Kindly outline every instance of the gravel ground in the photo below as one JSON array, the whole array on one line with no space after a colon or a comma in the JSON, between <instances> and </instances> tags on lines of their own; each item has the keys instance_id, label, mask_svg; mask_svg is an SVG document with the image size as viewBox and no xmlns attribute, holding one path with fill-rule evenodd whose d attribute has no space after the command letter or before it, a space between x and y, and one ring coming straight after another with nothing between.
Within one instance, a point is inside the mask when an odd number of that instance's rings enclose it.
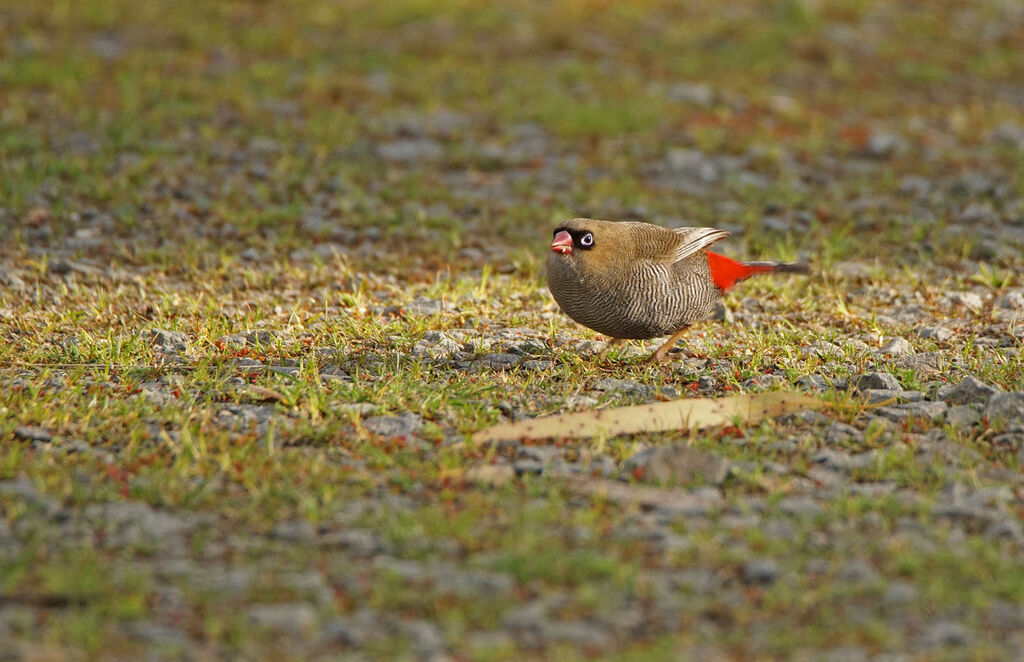
<instances>
[{"instance_id":1,"label":"gravel ground","mask_svg":"<svg viewBox=\"0 0 1024 662\"><path fill-rule=\"evenodd\" d=\"M511 30L476 4L450 15L401 3L376 13L312 1L302 18L259 3L229 3L193 18L160 3L145 3L132 19L89 10L0 9L0 77L14 92L0 104L0 339L0 660L127 659L375 659L1010 660L1024 650L1024 258L1023 15L1007 3L943 8L939 15L973 35L941 54L945 31L898 39L900 25L932 25L901 2L848 13L836 3L764 11L739 2L732 32L715 33L716 11L693 9L694 38L733 42L746 78L717 67L688 77L657 68L657 56L677 52L654 18L673 9L652 5L648 18L595 11L595 24L578 35L571 3L522 10ZM632 343L596 362L605 340L563 318L541 282L546 243L556 219L577 215L726 227L730 254L807 259L814 276L750 281L689 336L664 369L639 362L655 343ZM752 428L581 441L541 440L474 447L467 436L486 425L562 411L779 389L811 391L837 403L836 409L792 415ZM759 22L796 38L777 61ZM881 72L854 85L841 72L870 65ZM355 54L364 63L327 74L323 67ZM958 51L983 72L957 69Z\"/></svg>"}]
</instances>

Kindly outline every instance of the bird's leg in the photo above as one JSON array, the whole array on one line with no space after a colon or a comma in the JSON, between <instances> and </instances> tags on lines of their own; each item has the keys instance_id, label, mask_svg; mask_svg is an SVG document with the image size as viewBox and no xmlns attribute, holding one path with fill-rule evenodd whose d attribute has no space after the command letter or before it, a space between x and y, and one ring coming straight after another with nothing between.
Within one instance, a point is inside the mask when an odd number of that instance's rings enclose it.
<instances>
[{"instance_id":1,"label":"bird's leg","mask_svg":"<svg viewBox=\"0 0 1024 662\"><path fill-rule=\"evenodd\" d=\"M648 360L649 363L660 363L667 362L668 358L666 356L669 350L671 350L689 327L685 327L675 333L656 350Z\"/></svg>"},{"instance_id":2,"label":"bird's leg","mask_svg":"<svg viewBox=\"0 0 1024 662\"><path fill-rule=\"evenodd\" d=\"M606 355L611 348L616 345L620 344L625 341L620 338L609 338L605 346L599 354L598 353L597 360L599 361L603 361Z\"/></svg>"}]
</instances>

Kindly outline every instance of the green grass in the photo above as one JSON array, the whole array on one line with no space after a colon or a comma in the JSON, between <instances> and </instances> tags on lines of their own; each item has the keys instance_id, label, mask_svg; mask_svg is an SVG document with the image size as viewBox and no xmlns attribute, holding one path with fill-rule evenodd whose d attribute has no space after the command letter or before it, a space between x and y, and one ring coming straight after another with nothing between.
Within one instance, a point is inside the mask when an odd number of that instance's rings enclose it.
<instances>
[{"instance_id":1,"label":"green grass","mask_svg":"<svg viewBox=\"0 0 1024 662\"><path fill-rule=\"evenodd\" d=\"M1016 488L1017 452L992 447L993 431L980 426L951 435L969 454L958 464L916 452L931 421L872 427L844 452L879 451L874 464L854 471L847 483L893 483L898 493L873 498L839 489L810 517L790 517L774 509L812 484L823 426L777 421L732 434L664 434L581 442L553 441L572 459L606 456L618 466L648 444L689 442L744 465L722 485L723 508L704 517L669 517L678 546L628 533L661 514L576 492L566 480L528 477L490 486L471 479L477 466L517 459L514 449L462 443L512 410L531 416L563 411L569 395L592 395L602 407L644 400L592 389L605 376L703 396L758 389L746 380L772 374L783 389L811 374L839 381L873 368L894 372L904 387L926 392L968 373L1005 390L1022 390L1020 333L990 308L972 312L943 302L947 291L976 291L989 298L1021 286L1020 240L951 231L965 206L988 205L1005 220L1019 217L1024 168L1021 151L989 140L992 129L1019 116L1010 91L1024 75L1020 30L977 39L1009 21L999 3L826 2L644 3L337 2L0 2L0 275L18 274L24 289L0 285L0 480L28 479L39 498L0 491L0 520L19 540L0 563L2 598L22 611L5 621L18 645L37 646L53 659L138 655L148 645L125 634L128 625L152 620L173 626L210 651L256 659L303 656L308 650L251 626L245 610L254 603L313 600L288 573L317 572L330 589L315 610L324 623L370 606L397 620L435 620L457 659L675 659L689 646L712 642L733 659L784 659L843 644L878 652L906 648L914 635L878 608L882 587L837 579L842 562L854 557L918 590L907 609L921 624L959 613L978 633L962 659L996 659L998 631L984 616L995 600L1024 604L1019 548L931 517L929 506L950 482ZM581 213L727 226L730 255L812 260L816 275L745 282L726 301L736 321L696 326L685 343L700 358L653 369L635 358L654 343L632 343L597 365L581 343L598 337L561 317L542 285L546 239L557 220ZM238 592L204 586L167 568L159 540L115 550L81 516L90 505L124 500L212 518L189 533L182 559L196 567L266 569ZM336 549L274 539L275 526L295 519L329 531L363 528L396 560L502 573L511 591L457 596ZM552 596L553 621L593 621L614 634L611 650L593 651L565 642L530 651L473 636L500 629L512 609ZM352 405L371 402L379 415L416 412L425 425L415 440L375 436ZM676 619L662 631L621 634L608 612L636 610L652 621L659 589L675 598ZM917 352L941 351L949 368L936 376L871 353L894 335L906 337ZM662 172L674 149L699 150L724 169L715 181L679 187L686 174ZM413 350L432 331L447 332L469 349L467 366L428 360ZM957 330L951 342L918 339L919 322L892 320L892 308L912 304ZM377 154L380 143L432 139L442 153L423 162L388 162ZM752 554L776 559L786 580L765 587L743 586L740 568ZM752 499L793 526L791 538L728 519L750 512ZM909 148L884 159L861 156L873 131L898 132ZM473 362L487 353L525 351L540 367L493 371ZM151 327L185 333L184 366L153 349ZM412 658L415 646L403 635L366 641L370 657ZM948 180L972 171L991 175L997 191L956 193ZM724 583L708 595L669 580L696 567ZM900 189L906 175L925 176L937 187L920 204ZM710 85L709 105L680 101L673 91L681 82ZM447 313L422 317L406 310L417 296L444 301ZM791 231L764 229L766 215L796 220ZM20 426L44 428L52 442L25 441ZM868 413L851 407L831 417L859 424ZM838 346L826 359L807 351L818 340ZM254 342L224 341L225 335L268 331ZM346 379L320 380L320 368L343 369ZM162 610L167 593L181 596L172 616ZM844 275L849 262L863 266L862 278ZM1001 333L1009 347L982 342ZM803 572L818 558L825 572Z\"/></svg>"}]
</instances>

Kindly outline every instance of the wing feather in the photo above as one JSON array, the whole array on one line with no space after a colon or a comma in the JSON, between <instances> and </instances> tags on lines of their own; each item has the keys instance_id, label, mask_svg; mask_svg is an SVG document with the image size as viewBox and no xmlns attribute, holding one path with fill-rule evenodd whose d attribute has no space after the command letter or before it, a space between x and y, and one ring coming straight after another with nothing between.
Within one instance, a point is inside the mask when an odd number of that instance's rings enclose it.
<instances>
[{"instance_id":1,"label":"wing feather","mask_svg":"<svg viewBox=\"0 0 1024 662\"><path fill-rule=\"evenodd\" d=\"M679 237L677 246L674 248L673 263L684 259L731 235L731 233L725 230L705 227L680 227L672 230Z\"/></svg>"}]
</instances>

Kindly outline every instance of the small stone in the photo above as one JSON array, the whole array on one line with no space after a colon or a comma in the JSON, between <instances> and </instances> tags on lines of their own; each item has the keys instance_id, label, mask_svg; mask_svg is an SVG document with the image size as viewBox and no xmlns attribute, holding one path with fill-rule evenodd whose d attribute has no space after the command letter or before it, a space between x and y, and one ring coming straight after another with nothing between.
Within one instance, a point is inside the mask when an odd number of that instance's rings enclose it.
<instances>
[{"instance_id":1,"label":"small stone","mask_svg":"<svg viewBox=\"0 0 1024 662\"><path fill-rule=\"evenodd\" d=\"M836 445L851 442L860 442L863 438L863 433L859 430L851 425L838 422L834 422L825 431L823 437L826 444Z\"/></svg>"},{"instance_id":2,"label":"small stone","mask_svg":"<svg viewBox=\"0 0 1024 662\"><path fill-rule=\"evenodd\" d=\"M840 568L837 574L838 578L845 582L853 582L865 584L877 583L881 578L881 573L871 564L859 559L851 559L843 564Z\"/></svg>"},{"instance_id":3,"label":"small stone","mask_svg":"<svg viewBox=\"0 0 1024 662\"><path fill-rule=\"evenodd\" d=\"M401 631L412 640L413 645L417 658L423 660L440 660L442 655L446 652L447 646L441 630L436 624L423 620L401 621Z\"/></svg>"},{"instance_id":4,"label":"small stone","mask_svg":"<svg viewBox=\"0 0 1024 662\"><path fill-rule=\"evenodd\" d=\"M310 522L306 520L291 520L278 523L274 526L270 532L270 537L277 539L286 541L306 544L316 542L317 534L316 530Z\"/></svg>"},{"instance_id":5,"label":"small stone","mask_svg":"<svg viewBox=\"0 0 1024 662\"><path fill-rule=\"evenodd\" d=\"M480 365L491 370L505 370L513 368L520 364L523 359L520 355L509 353L490 353L483 356L479 361Z\"/></svg>"},{"instance_id":6,"label":"small stone","mask_svg":"<svg viewBox=\"0 0 1024 662\"><path fill-rule=\"evenodd\" d=\"M954 305L966 308L975 311L980 311L983 307L983 300L979 294L972 292L964 292L954 291L946 293L946 298Z\"/></svg>"},{"instance_id":7,"label":"small stone","mask_svg":"<svg viewBox=\"0 0 1024 662\"><path fill-rule=\"evenodd\" d=\"M822 511L822 506L812 499L807 497L787 497L778 502L778 507L781 512L791 516L800 516L805 517L817 515Z\"/></svg>"},{"instance_id":8,"label":"small stone","mask_svg":"<svg viewBox=\"0 0 1024 662\"><path fill-rule=\"evenodd\" d=\"M890 357L902 357L914 354L914 350L911 344L904 338L898 337L890 340L875 352L876 355Z\"/></svg>"},{"instance_id":9,"label":"small stone","mask_svg":"<svg viewBox=\"0 0 1024 662\"><path fill-rule=\"evenodd\" d=\"M356 414L360 416L370 416L377 412L380 408L379 406L373 403L363 402L358 402L354 403L345 403L338 405L337 410L340 413L347 413Z\"/></svg>"},{"instance_id":10,"label":"small stone","mask_svg":"<svg viewBox=\"0 0 1024 662\"><path fill-rule=\"evenodd\" d=\"M895 155L903 152L907 150L907 143L901 136L891 133L877 132L870 135L865 148L866 154L874 158L881 159L888 159Z\"/></svg>"},{"instance_id":11,"label":"small stone","mask_svg":"<svg viewBox=\"0 0 1024 662\"><path fill-rule=\"evenodd\" d=\"M17 274L12 271L0 268L0 284L15 291L23 291L27 286L24 280Z\"/></svg>"},{"instance_id":12,"label":"small stone","mask_svg":"<svg viewBox=\"0 0 1024 662\"><path fill-rule=\"evenodd\" d=\"M378 145L376 150L379 157L386 161L406 165L413 165L438 161L443 153L441 145L431 139L409 139L395 141Z\"/></svg>"},{"instance_id":13,"label":"small stone","mask_svg":"<svg viewBox=\"0 0 1024 662\"><path fill-rule=\"evenodd\" d=\"M867 399L866 401L868 405L878 404L887 401L897 401L901 393L900 391L885 389L869 389L863 392Z\"/></svg>"},{"instance_id":14,"label":"small stone","mask_svg":"<svg viewBox=\"0 0 1024 662\"><path fill-rule=\"evenodd\" d=\"M910 175L902 178L899 183L899 192L904 195L912 195L919 198L927 195L930 191L932 187L930 180L920 176L914 175Z\"/></svg>"},{"instance_id":15,"label":"small stone","mask_svg":"<svg viewBox=\"0 0 1024 662\"><path fill-rule=\"evenodd\" d=\"M882 596L882 600L885 604L893 606L901 606L913 602L918 599L919 593L915 587L905 582L897 581L892 581L887 587Z\"/></svg>"},{"instance_id":16,"label":"small stone","mask_svg":"<svg viewBox=\"0 0 1024 662\"><path fill-rule=\"evenodd\" d=\"M994 306L1001 309L1018 310L1024 310L1024 290L1013 290L1004 293L994 300Z\"/></svg>"},{"instance_id":17,"label":"small stone","mask_svg":"<svg viewBox=\"0 0 1024 662\"><path fill-rule=\"evenodd\" d=\"M945 342L953 338L955 334L953 331L945 327L939 326L931 326L918 329L916 333L920 338L940 342Z\"/></svg>"},{"instance_id":18,"label":"small stone","mask_svg":"<svg viewBox=\"0 0 1024 662\"><path fill-rule=\"evenodd\" d=\"M938 388L935 399L948 402L953 405L986 404L999 389L984 383L973 376L969 375L956 385L948 385Z\"/></svg>"},{"instance_id":19,"label":"small stone","mask_svg":"<svg viewBox=\"0 0 1024 662\"><path fill-rule=\"evenodd\" d=\"M631 395L635 395L643 397L650 397L655 393L653 388L635 381L610 378L604 378L596 382L593 386L594 390L610 392L616 392Z\"/></svg>"},{"instance_id":20,"label":"small stone","mask_svg":"<svg viewBox=\"0 0 1024 662\"><path fill-rule=\"evenodd\" d=\"M829 380L819 375L808 375L799 378L796 383L800 387L808 390L820 392L829 390L832 386Z\"/></svg>"},{"instance_id":21,"label":"small stone","mask_svg":"<svg viewBox=\"0 0 1024 662\"><path fill-rule=\"evenodd\" d=\"M311 606L305 603L278 603L274 604L261 604L250 606L247 613L249 619L255 626L276 631L281 635L299 637L308 635L316 624L316 612Z\"/></svg>"},{"instance_id":22,"label":"small stone","mask_svg":"<svg viewBox=\"0 0 1024 662\"><path fill-rule=\"evenodd\" d=\"M126 624L125 630L130 637L137 639L146 644L163 650L172 649L189 649L194 647L194 642L190 641L187 635L180 629L149 621L137 621ZM4 656L0 656L0 660L5 660Z\"/></svg>"},{"instance_id":23,"label":"small stone","mask_svg":"<svg viewBox=\"0 0 1024 662\"><path fill-rule=\"evenodd\" d=\"M669 99L701 107L709 107L713 104L715 96L713 88L706 83L680 82L670 85L666 90L666 95Z\"/></svg>"},{"instance_id":24,"label":"small stone","mask_svg":"<svg viewBox=\"0 0 1024 662\"><path fill-rule=\"evenodd\" d=\"M885 389L897 391L902 390L896 378L892 374L885 372L874 372L870 373L863 373L852 378L851 383L856 391L865 391L869 389Z\"/></svg>"},{"instance_id":25,"label":"small stone","mask_svg":"<svg viewBox=\"0 0 1024 662\"><path fill-rule=\"evenodd\" d=\"M1024 426L1024 392L995 393L989 400L984 410L983 414L991 423L1008 426L1013 425Z\"/></svg>"},{"instance_id":26,"label":"small stone","mask_svg":"<svg viewBox=\"0 0 1024 662\"><path fill-rule=\"evenodd\" d=\"M763 586L772 584L778 579L779 571L777 564L773 559L756 559L746 562L742 569L742 577L745 584L752 585L759 585Z\"/></svg>"},{"instance_id":27,"label":"small stone","mask_svg":"<svg viewBox=\"0 0 1024 662\"><path fill-rule=\"evenodd\" d=\"M512 466L514 471L517 476L530 475L540 475L543 473L545 465L540 461L530 459L516 460Z\"/></svg>"},{"instance_id":28,"label":"small stone","mask_svg":"<svg viewBox=\"0 0 1024 662\"><path fill-rule=\"evenodd\" d=\"M719 300L714 306L711 312L708 316L708 319L718 322L733 323L734 321L734 313Z\"/></svg>"},{"instance_id":29,"label":"small stone","mask_svg":"<svg viewBox=\"0 0 1024 662\"><path fill-rule=\"evenodd\" d=\"M981 414L975 407L964 405L957 405L949 408L946 412L946 417L947 421L952 428L959 431L965 430L977 424L981 418Z\"/></svg>"},{"instance_id":30,"label":"small stone","mask_svg":"<svg viewBox=\"0 0 1024 662\"><path fill-rule=\"evenodd\" d=\"M146 330L149 336L150 342L153 346L158 347L166 351L183 352L187 347L187 336L183 333L157 328L151 328Z\"/></svg>"},{"instance_id":31,"label":"small stone","mask_svg":"<svg viewBox=\"0 0 1024 662\"><path fill-rule=\"evenodd\" d=\"M801 348L801 352L808 356L815 356L825 360L838 358L843 356L844 352L842 348L835 344L827 341L817 341L807 346Z\"/></svg>"},{"instance_id":32,"label":"small stone","mask_svg":"<svg viewBox=\"0 0 1024 662\"><path fill-rule=\"evenodd\" d=\"M729 464L727 460L713 453L681 444L675 444L667 446L657 446L640 452L625 461L623 470L629 477L641 472L643 482L664 485L680 485L691 484L700 480L715 485L721 485L725 480L729 471Z\"/></svg>"},{"instance_id":33,"label":"small stone","mask_svg":"<svg viewBox=\"0 0 1024 662\"><path fill-rule=\"evenodd\" d=\"M1018 543L1024 541L1024 532L1019 521L1013 516L995 516L992 520L990 524L985 530L984 535L989 538L996 539L1005 539L1014 541Z\"/></svg>"},{"instance_id":34,"label":"small stone","mask_svg":"<svg viewBox=\"0 0 1024 662\"><path fill-rule=\"evenodd\" d=\"M363 420L363 426L372 433L383 437L396 438L404 438L413 436L420 431L423 425L423 419L417 414L410 412L405 412L394 416L372 416Z\"/></svg>"},{"instance_id":35,"label":"small stone","mask_svg":"<svg viewBox=\"0 0 1024 662\"><path fill-rule=\"evenodd\" d=\"M53 440L53 434L42 428L31 426L16 426L13 431L15 438L20 440L42 442L46 443Z\"/></svg>"},{"instance_id":36,"label":"small stone","mask_svg":"<svg viewBox=\"0 0 1024 662\"><path fill-rule=\"evenodd\" d=\"M1024 448L1024 432L1018 432L1008 432L996 435L992 439L992 445L997 448L1001 447L1003 448L1020 449Z\"/></svg>"},{"instance_id":37,"label":"small stone","mask_svg":"<svg viewBox=\"0 0 1024 662\"><path fill-rule=\"evenodd\" d=\"M872 659L865 648L854 646L841 646L824 651L820 658L821 662L868 662Z\"/></svg>"},{"instance_id":38,"label":"small stone","mask_svg":"<svg viewBox=\"0 0 1024 662\"><path fill-rule=\"evenodd\" d=\"M558 642L581 648L596 653L608 649L612 643L612 635L605 626L585 621L565 621L549 620L543 630L546 638L554 642Z\"/></svg>"},{"instance_id":39,"label":"small stone","mask_svg":"<svg viewBox=\"0 0 1024 662\"><path fill-rule=\"evenodd\" d=\"M372 531L364 529L343 529L323 533L319 540L321 547L336 547L344 550L355 558L369 558L380 552L382 547L376 536Z\"/></svg>"},{"instance_id":40,"label":"small stone","mask_svg":"<svg viewBox=\"0 0 1024 662\"><path fill-rule=\"evenodd\" d=\"M225 335L218 338L214 343L232 346L259 345L270 345L274 339L274 334L266 330L255 330Z\"/></svg>"},{"instance_id":41,"label":"small stone","mask_svg":"<svg viewBox=\"0 0 1024 662\"><path fill-rule=\"evenodd\" d=\"M935 378L943 375L946 368L947 360L941 352L924 352L899 359L896 364L899 368L915 372L918 376L926 379Z\"/></svg>"},{"instance_id":42,"label":"small stone","mask_svg":"<svg viewBox=\"0 0 1024 662\"><path fill-rule=\"evenodd\" d=\"M966 646L970 639L970 631L964 624L950 621L943 621L932 624L925 629L920 638L922 644L928 648L945 647L959 647Z\"/></svg>"},{"instance_id":43,"label":"small stone","mask_svg":"<svg viewBox=\"0 0 1024 662\"><path fill-rule=\"evenodd\" d=\"M881 407L875 410L876 415L897 423L912 419L936 420L942 417L948 407L945 402L914 402L893 406Z\"/></svg>"}]
</instances>

